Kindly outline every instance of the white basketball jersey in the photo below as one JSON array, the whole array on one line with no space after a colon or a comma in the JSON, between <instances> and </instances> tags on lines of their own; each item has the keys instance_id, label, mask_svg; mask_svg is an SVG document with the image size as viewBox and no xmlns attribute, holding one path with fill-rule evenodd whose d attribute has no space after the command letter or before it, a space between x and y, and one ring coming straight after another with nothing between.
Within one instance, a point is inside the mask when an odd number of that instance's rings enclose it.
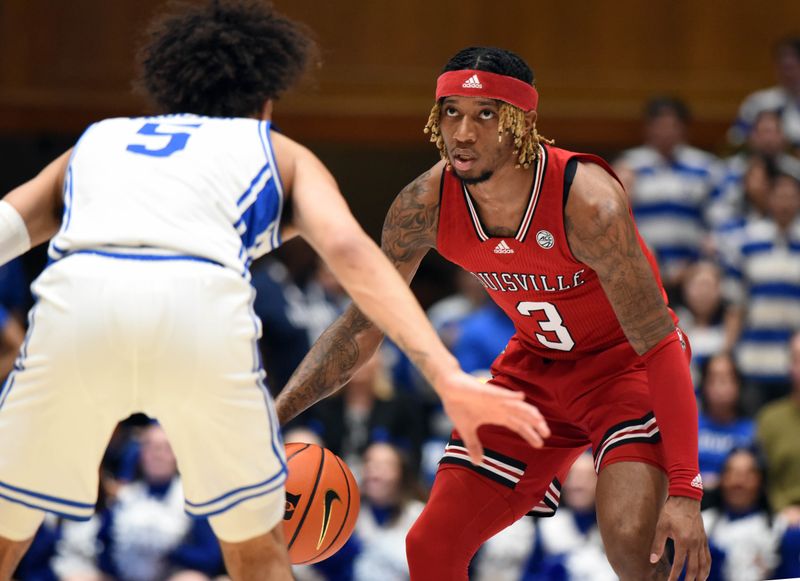
<instances>
[{"instance_id":1,"label":"white basketball jersey","mask_svg":"<svg viewBox=\"0 0 800 581\"><path fill-rule=\"evenodd\" d=\"M284 196L270 140L270 123L253 119L235 118L216 118L182 114L151 117L108 119L89 126L75 147L65 176L64 193L65 207L61 230L51 242L49 252L52 261L77 252L106 253L157 260L162 257L179 255L217 263L235 270L247 278L251 261L275 248L281 243L279 232Z\"/></svg>"}]
</instances>

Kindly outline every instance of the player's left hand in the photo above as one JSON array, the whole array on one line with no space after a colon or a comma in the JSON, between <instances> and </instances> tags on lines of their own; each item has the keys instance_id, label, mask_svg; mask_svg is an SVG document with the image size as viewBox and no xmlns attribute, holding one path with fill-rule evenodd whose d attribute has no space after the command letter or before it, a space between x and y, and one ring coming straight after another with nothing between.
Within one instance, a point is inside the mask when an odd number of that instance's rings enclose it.
<instances>
[{"instance_id":1,"label":"player's left hand","mask_svg":"<svg viewBox=\"0 0 800 581\"><path fill-rule=\"evenodd\" d=\"M686 563L686 581L704 581L710 573L711 559L708 543L700 512L700 502L687 497L670 496L664 506L660 514L651 550L650 562L654 564L660 560L664 552L667 538L673 538L675 552L673 563L668 581L677 581L684 566Z\"/></svg>"}]
</instances>

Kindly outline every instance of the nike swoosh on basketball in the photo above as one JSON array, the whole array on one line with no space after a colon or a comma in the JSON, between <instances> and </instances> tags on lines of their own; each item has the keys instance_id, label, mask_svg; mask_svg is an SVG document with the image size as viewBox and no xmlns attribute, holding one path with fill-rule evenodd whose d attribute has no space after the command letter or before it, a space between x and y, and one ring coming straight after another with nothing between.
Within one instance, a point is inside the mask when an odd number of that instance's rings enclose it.
<instances>
[{"instance_id":1,"label":"nike swoosh on basketball","mask_svg":"<svg viewBox=\"0 0 800 581\"><path fill-rule=\"evenodd\" d=\"M330 522L330 518L332 511L332 503L337 500L341 502L339 495L333 489L328 489L325 494L324 501L323 521L320 536L316 547L317 551L321 546L327 533Z\"/></svg>"}]
</instances>

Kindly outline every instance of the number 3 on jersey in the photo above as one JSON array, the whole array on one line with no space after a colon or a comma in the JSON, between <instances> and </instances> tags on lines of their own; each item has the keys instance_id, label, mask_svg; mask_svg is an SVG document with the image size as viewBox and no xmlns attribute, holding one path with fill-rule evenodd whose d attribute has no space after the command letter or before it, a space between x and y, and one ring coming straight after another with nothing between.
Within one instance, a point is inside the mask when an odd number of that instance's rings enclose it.
<instances>
[{"instance_id":1,"label":"number 3 on jersey","mask_svg":"<svg viewBox=\"0 0 800 581\"><path fill-rule=\"evenodd\" d=\"M517 304L517 311L524 316L531 316L538 311L542 311L547 318L544 320L537 321L540 330L555 333L558 341L551 341L544 335L540 333L535 333L535 336L540 343L546 347L561 351L570 351L574 347L575 343L567 328L562 325L563 321L556 307L552 303L542 302L523 301Z\"/></svg>"},{"instance_id":2,"label":"number 3 on jersey","mask_svg":"<svg viewBox=\"0 0 800 581\"><path fill-rule=\"evenodd\" d=\"M137 154L146 155L156 157L167 157L185 148L191 134L185 130L190 129L200 128L200 124L177 124L169 123L167 130L159 130L159 123L145 123L137 133L146 136L154 136L158 138L169 137L169 140L160 148L151 148L147 146L150 144L159 145L163 143L163 139L153 140L146 140L146 144L131 144L126 147L127 151Z\"/></svg>"}]
</instances>

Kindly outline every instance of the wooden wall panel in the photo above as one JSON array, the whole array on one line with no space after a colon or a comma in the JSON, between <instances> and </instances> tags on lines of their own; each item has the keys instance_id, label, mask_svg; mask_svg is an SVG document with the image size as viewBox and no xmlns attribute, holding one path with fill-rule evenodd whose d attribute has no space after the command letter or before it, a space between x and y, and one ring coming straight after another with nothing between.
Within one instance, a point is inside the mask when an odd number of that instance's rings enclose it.
<instances>
[{"instance_id":1,"label":"wooden wall panel","mask_svg":"<svg viewBox=\"0 0 800 581\"><path fill-rule=\"evenodd\" d=\"M651 94L666 93L682 96L691 104L698 122L694 135L702 145L717 146L743 95L774 82L769 51L776 40L787 33L800 33L800 3L796 0L765 0L755 3L732 0L619 0L612 2L581 0L509 0L493 3L475 0L410 0L403 2L384 0L274 0L279 9L311 25L323 46L324 67L314 74L314 82L305 84L277 104L276 117L301 139L357 143L420 144L419 128L429 107L436 74L452 53L469 43L509 47L523 55L536 70L541 97L541 130L567 143L616 147L638 140L641 105ZM108 115L142 112L143 101L130 93L135 42L144 23L164 0L0 0L0 132L77 131L88 121Z\"/></svg>"}]
</instances>

